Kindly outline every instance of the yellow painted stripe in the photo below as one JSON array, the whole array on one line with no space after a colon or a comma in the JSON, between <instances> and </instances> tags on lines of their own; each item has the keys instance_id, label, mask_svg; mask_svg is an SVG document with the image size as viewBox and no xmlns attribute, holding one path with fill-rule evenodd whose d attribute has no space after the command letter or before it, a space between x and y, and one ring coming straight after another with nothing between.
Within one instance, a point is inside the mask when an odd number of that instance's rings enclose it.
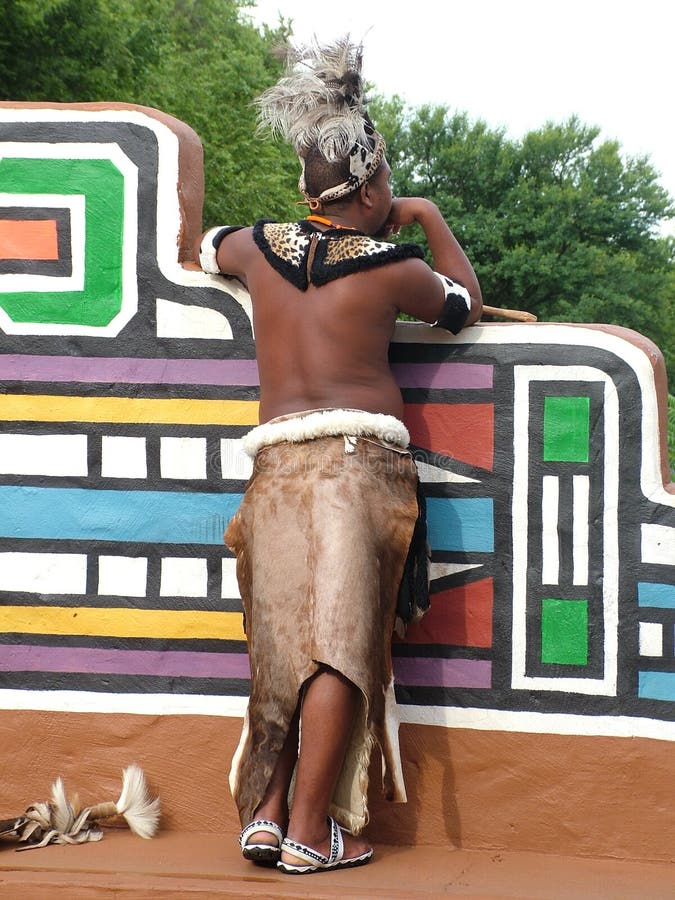
<instances>
[{"instance_id":1,"label":"yellow painted stripe","mask_svg":"<svg viewBox=\"0 0 675 900\"><path fill-rule=\"evenodd\" d=\"M245 640L240 612L200 612L187 610L154 610L122 608L0 606L0 632L7 632L53 635L76 635L141 638L199 639Z\"/></svg>"},{"instance_id":2,"label":"yellow painted stripe","mask_svg":"<svg viewBox=\"0 0 675 900\"><path fill-rule=\"evenodd\" d=\"M258 401L183 399L167 399L57 396L45 395L6 395L0 395L0 421L91 422L150 424L233 425L258 425Z\"/></svg>"}]
</instances>

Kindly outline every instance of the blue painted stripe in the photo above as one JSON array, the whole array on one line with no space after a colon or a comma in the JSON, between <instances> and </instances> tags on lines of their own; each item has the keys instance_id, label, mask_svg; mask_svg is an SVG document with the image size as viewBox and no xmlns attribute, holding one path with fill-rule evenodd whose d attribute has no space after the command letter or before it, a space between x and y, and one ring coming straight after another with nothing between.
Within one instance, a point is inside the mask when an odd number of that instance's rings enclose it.
<instances>
[{"instance_id":1,"label":"blue painted stripe","mask_svg":"<svg viewBox=\"0 0 675 900\"><path fill-rule=\"evenodd\" d=\"M638 694L640 697L657 700L675 701L675 672L639 672L639 681Z\"/></svg>"},{"instance_id":2,"label":"blue painted stripe","mask_svg":"<svg viewBox=\"0 0 675 900\"><path fill-rule=\"evenodd\" d=\"M489 498L427 498L427 515L429 534L429 540L432 550L494 552L494 519L493 500Z\"/></svg>"},{"instance_id":3,"label":"blue painted stripe","mask_svg":"<svg viewBox=\"0 0 675 900\"><path fill-rule=\"evenodd\" d=\"M238 493L204 493L108 490L3 486L0 490L0 537L43 539L93 540L188 544L222 544L224 530L243 497Z\"/></svg>"},{"instance_id":4,"label":"blue painted stripe","mask_svg":"<svg viewBox=\"0 0 675 900\"><path fill-rule=\"evenodd\" d=\"M2 486L0 490L0 537L37 539L96 540L162 543L221 544L224 530L243 497L238 493L203 493L168 491L122 491L87 489ZM492 552L494 547L493 501L489 498L429 498L427 502L430 545L435 550Z\"/></svg>"},{"instance_id":5,"label":"blue painted stripe","mask_svg":"<svg viewBox=\"0 0 675 900\"><path fill-rule=\"evenodd\" d=\"M640 607L653 607L675 609L675 585L658 583L638 582L638 601Z\"/></svg>"}]
</instances>

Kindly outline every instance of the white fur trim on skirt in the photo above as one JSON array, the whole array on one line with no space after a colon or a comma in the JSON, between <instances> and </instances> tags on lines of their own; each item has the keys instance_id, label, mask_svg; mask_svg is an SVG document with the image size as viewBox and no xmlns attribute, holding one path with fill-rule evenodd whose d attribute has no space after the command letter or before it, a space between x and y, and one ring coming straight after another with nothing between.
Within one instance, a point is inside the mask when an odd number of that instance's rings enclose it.
<instances>
[{"instance_id":1,"label":"white fur trim on skirt","mask_svg":"<svg viewBox=\"0 0 675 900\"><path fill-rule=\"evenodd\" d=\"M408 431L403 423L394 416L349 409L323 409L297 413L273 419L252 429L242 440L243 449L252 459L264 447L281 443L299 443L321 437L334 436L373 437L401 449L407 448L411 440Z\"/></svg>"}]
</instances>

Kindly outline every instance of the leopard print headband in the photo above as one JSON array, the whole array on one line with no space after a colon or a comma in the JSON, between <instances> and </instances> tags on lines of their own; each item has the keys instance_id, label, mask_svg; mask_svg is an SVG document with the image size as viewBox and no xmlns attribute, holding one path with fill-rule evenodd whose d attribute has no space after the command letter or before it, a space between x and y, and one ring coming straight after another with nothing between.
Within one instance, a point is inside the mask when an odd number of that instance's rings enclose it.
<instances>
[{"instance_id":1,"label":"leopard print headband","mask_svg":"<svg viewBox=\"0 0 675 900\"><path fill-rule=\"evenodd\" d=\"M333 187L326 189L317 197L312 197L307 193L305 179L305 160L301 155L300 159L302 170L298 185L300 192L305 196L305 201L312 211L319 209L323 204L342 198L356 190L368 181L374 176L381 164L385 154L386 146L384 139L375 129L369 128L368 133L373 142L373 147L365 147L361 144L355 144L349 154L350 174L347 180Z\"/></svg>"}]
</instances>

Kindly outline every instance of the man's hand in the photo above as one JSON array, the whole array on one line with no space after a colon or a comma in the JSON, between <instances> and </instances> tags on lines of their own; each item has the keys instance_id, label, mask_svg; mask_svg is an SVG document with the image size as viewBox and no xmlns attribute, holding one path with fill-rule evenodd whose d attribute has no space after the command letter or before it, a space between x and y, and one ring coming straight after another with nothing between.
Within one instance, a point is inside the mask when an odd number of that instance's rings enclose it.
<instances>
[{"instance_id":1,"label":"man's hand","mask_svg":"<svg viewBox=\"0 0 675 900\"><path fill-rule=\"evenodd\" d=\"M382 236L387 237L391 234L398 234L401 228L418 222L422 223L425 216L436 214L440 216L438 208L430 201L423 198L411 197L407 198L397 198L393 199L389 215L382 231Z\"/></svg>"}]
</instances>

